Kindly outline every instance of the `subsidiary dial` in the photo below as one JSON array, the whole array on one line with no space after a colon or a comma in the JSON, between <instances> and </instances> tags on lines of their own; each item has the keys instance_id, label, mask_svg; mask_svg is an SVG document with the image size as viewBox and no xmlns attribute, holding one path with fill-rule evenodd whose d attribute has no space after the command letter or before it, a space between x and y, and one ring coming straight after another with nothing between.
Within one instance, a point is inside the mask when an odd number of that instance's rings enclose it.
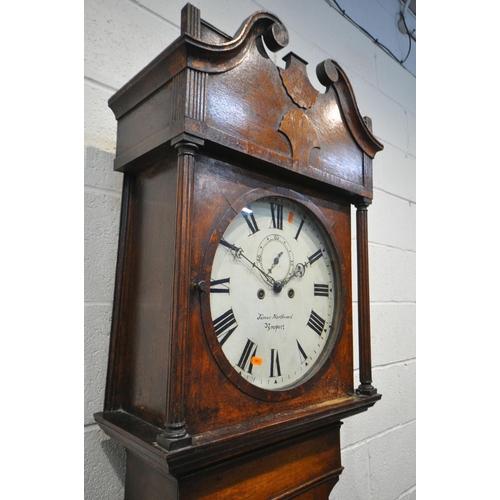
<instances>
[{"instance_id":1,"label":"subsidiary dial","mask_svg":"<svg viewBox=\"0 0 500 500\"><path fill-rule=\"evenodd\" d=\"M274 233L265 237L261 242L258 248L256 261L258 266L265 272L274 279L275 282L281 282L287 279L293 273L294 267L294 258L292 250L286 239L281 235Z\"/></svg>"}]
</instances>

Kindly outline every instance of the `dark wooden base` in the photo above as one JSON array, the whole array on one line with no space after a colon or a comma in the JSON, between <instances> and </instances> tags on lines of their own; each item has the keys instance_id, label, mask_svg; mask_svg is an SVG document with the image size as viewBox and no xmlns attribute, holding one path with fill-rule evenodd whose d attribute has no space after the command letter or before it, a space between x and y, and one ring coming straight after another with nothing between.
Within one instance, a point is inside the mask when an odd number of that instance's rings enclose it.
<instances>
[{"instance_id":1,"label":"dark wooden base","mask_svg":"<svg viewBox=\"0 0 500 500\"><path fill-rule=\"evenodd\" d=\"M342 471L340 437L341 419L363 412L381 398L380 393L373 396L352 396L303 411L277 415L272 420L268 417L192 436L192 442L184 447L167 450L157 441L160 429L123 411L95 414L96 421L107 434L125 447L127 451L127 464L125 490L125 500L233 500L267 500L274 499L327 500Z\"/></svg>"},{"instance_id":2,"label":"dark wooden base","mask_svg":"<svg viewBox=\"0 0 500 500\"><path fill-rule=\"evenodd\" d=\"M278 445L266 447L193 473L175 478L160 467L155 467L128 450L125 500L168 500L172 499L187 500L201 499L208 500L232 500L236 498L240 500L273 499L327 500L342 471L340 452L340 430L341 421L327 427L284 441Z\"/></svg>"}]
</instances>

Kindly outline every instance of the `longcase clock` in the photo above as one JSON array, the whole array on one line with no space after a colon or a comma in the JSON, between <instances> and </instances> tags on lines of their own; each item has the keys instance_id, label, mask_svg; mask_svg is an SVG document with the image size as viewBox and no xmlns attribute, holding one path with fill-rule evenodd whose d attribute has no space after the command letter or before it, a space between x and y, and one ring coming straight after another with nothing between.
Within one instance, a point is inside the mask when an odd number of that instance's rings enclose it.
<instances>
[{"instance_id":1,"label":"longcase clock","mask_svg":"<svg viewBox=\"0 0 500 500\"><path fill-rule=\"evenodd\" d=\"M118 121L115 169L124 174L121 220L111 340L104 410L94 416L104 431L127 449L125 499L326 499L342 473L339 429L343 419L366 410L382 397L373 386L371 372L368 266L367 209L372 199L372 159L383 147L372 133L370 120L360 115L349 80L339 65L329 59L318 64L316 72L325 92L316 91L307 77L306 62L291 52L285 58L285 68L277 67L267 55L288 45L288 31L275 15L260 11L249 17L232 38L201 19L199 10L188 3L181 13L181 35L108 101ZM358 291L359 383L353 377L352 266L357 265ZM356 207L357 263L351 262L351 205Z\"/></svg>"}]
</instances>

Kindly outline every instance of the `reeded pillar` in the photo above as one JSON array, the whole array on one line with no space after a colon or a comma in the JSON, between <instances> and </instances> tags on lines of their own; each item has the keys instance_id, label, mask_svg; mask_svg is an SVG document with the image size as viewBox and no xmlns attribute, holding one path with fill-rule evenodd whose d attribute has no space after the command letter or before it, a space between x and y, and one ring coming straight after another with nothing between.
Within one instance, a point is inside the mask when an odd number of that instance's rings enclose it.
<instances>
[{"instance_id":1,"label":"reeded pillar","mask_svg":"<svg viewBox=\"0 0 500 500\"><path fill-rule=\"evenodd\" d=\"M177 200L184 200L183 204L178 205L176 217L176 233L175 254L177 258L175 269L173 286L175 291L174 305L172 315L172 331L169 358L170 366L170 373L167 397L166 419L163 432L157 437L158 444L168 450L174 450L191 444L192 439L187 432L185 426L185 388L183 383L185 366L187 330L190 309L184 305L189 304L189 296L191 292L191 284L189 278L177 270L188 269L190 260L193 211L193 199L195 156L199 146L203 145L203 141L187 134L182 134L171 141L178 151L177 176Z\"/></svg>"},{"instance_id":2,"label":"reeded pillar","mask_svg":"<svg viewBox=\"0 0 500 500\"><path fill-rule=\"evenodd\" d=\"M371 203L371 199L363 198L356 205L357 262L358 292L358 323L359 345L359 368L360 384L356 392L361 395L372 395L377 393L377 389L372 386L371 349L370 312L369 277L368 234L368 207Z\"/></svg>"}]
</instances>

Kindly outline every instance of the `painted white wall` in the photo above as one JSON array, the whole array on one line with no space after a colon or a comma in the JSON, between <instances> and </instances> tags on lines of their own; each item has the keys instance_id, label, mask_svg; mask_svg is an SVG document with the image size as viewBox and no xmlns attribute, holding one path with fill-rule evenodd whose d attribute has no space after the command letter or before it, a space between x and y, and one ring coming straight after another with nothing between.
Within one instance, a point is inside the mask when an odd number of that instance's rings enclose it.
<instances>
[{"instance_id":1,"label":"painted white wall","mask_svg":"<svg viewBox=\"0 0 500 500\"><path fill-rule=\"evenodd\" d=\"M416 157L415 46L404 68L388 55L325 0L192 0L204 19L229 34L234 34L244 19L256 10L269 10L278 16L289 29L290 44L281 52L272 56L277 65L284 66L282 59L290 50L309 62L310 79L318 89L323 90L314 73L317 64L327 58L335 59L345 70L353 86L361 113L372 118L375 135L386 147L374 160L374 201L369 210L373 372L374 384L383 395L382 400L366 413L347 419L342 428L342 457L345 468L330 500L412 500L416 499L415 442L416 415L415 282L416 243L415 238L416 200L415 161ZM122 500L124 484L124 451L105 436L93 420L93 412L102 411L115 271L122 174L112 172L117 125L106 100L178 36L181 10L187 0L86 0L85 5L85 414L85 499ZM397 13L402 4L397 0L365 0L356 2L338 1L347 13L401 58L406 55L405 37L397 29Z\"/></svg>"}]
</instances>

